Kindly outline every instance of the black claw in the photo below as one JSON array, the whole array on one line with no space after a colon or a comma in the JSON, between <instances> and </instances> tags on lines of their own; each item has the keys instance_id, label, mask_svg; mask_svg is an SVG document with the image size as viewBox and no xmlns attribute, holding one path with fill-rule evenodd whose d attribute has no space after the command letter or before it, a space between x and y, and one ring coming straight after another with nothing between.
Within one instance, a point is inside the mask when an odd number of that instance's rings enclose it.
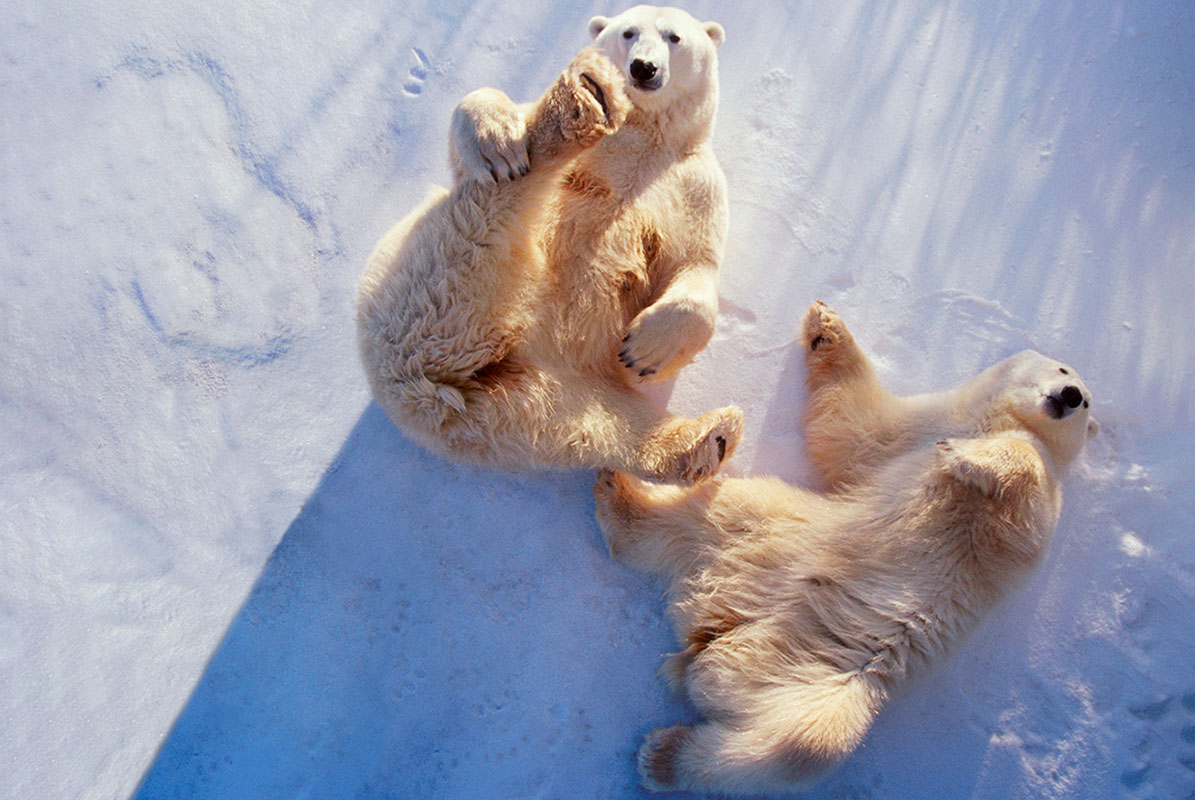
<instances>
[{"instance_id":1,"label":"black claw","mask_svg":"<svg viewBox=\"0 0 1195 800\"><path fill-rule=\"evenodd\" d=\"M722 436L716 436L715 438L718 448L718 460L720 464L725 457L726 447L726 439Z\"/></svg>"},{"instance_id":2,"label":"black claw","mask_svg":"<svg viewBox=\"0 0 1195 800\"><path fill-rule=\"evenodd\" d=\"M644 377L655 374L657 370L650 368L646 368L639 372L640 377Z\"/></svg>"},{"instance_id":3,"label":"black claw","mask_svg":"<svg viewBox=\"0 0 1195 800\"><path fill-rule=\"evenodd\" d=\"M811 350L816 351L820 344L826 341L825 337L818 335L812 340L810 344Z\"/></svg>"},{"instance_id":4,"label":"black claw","mask_svg":"<svg viewBox=\"0 0 1195 800\"><path fill-rule=\"evenodd\" d=\"M619 352L618 356L620 360L626 358L628 352L625 348L623 350Z\"/></svg>"},{"instance_id":5,"label":"black claw","mask_svg":"<svg viewBox=\"0 0 1195 800\"><path fill-rule=\"evenodd\" d=\"M630 336L630 333L628 333L622 338L622 342L625 343L629 340Z\"/></svg>"}]
</instances>

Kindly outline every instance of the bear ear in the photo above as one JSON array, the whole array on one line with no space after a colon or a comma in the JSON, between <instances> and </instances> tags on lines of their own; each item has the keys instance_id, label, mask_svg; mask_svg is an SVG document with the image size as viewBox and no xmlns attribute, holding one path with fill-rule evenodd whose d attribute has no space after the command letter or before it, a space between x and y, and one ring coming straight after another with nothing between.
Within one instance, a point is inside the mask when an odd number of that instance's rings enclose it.
<instances>
[{"instance_id":1,"label":"bear ear","mask_svg":"<svg viewBox=\"0 0 1195 800\"><path fill-rule=\"evenodd\" d=\"M588 28L590 36L595 39L607 26L610 21L607 17L601 16L595 16L588 22Z\"/></svg>"},{"instance_id":2,"label":"bear ear","mask_svg":"<svg viewBox=\"0 0 1195 800\"><path fill-rule=\"evenodd\" d=\"M1089 441L1095 437L1099 432L1100 428L1100 423L1093 417L1089 417L1087 426L1086 437L1088 441Z\"/></svg>"},{"instance_id":3,"label":"bear ear","mask_svg":"<svg viewBox=\"0 0 1195 800\"><path fill-rule=\"evenodd\" d=\"M717 22L707 22L704 26L705 31L713 42L716 48L721 46L725 40L725 32L723 27Z\"/></svg>"}]
</instances>

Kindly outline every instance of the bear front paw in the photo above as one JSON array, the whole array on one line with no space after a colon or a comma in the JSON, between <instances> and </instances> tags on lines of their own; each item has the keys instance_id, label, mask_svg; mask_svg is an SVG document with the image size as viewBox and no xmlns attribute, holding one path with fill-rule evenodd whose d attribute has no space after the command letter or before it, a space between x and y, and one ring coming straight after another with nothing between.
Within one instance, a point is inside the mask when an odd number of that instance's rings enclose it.
<instances>
[{"instance_id":1,"label":"bear front paw","mask_svg":"<svg viewBox=\"0 0 1195 800\"><path fill-rule=\"evenodd\" d=\"M618 493L619 483L619 476L615 471L605 468L599 468L596 473L593 490L597 512L600 516L605 512L612 508Z\"/></svg>"},{"instance_id":2,"label":"bear front paw","mask_svg":"<svg viewBox=\"0 0 1195 800\"><path fill-rule=\"evenodd\" d=\"M451 134L454 152L459 166L465 177L497 183L503 180L512 180L525 174L531 169L528 156L524 115L516 105L501 91L486 88L473 91L461 101L454 112L451 124Z\"/></svg>"},{"instance_id":3,"label":"bear front paw","mask_svg":"<svg viewBox=\"0 0 1195 800\"><path fill-rule=\"evenodd\" d=\"M867 361L840 316L826 304L816 300L807 310L802 327L801 340L804 346L806 361L811 370L811 376L815 373L822 374L847 372L852 374Z\"/></svg>"},{"instance_id":4,"label":"bear front paw","mask_svg":"<svg viewBox=\"0 0 1195 800\"><path fill-rule=\"evenodd\" d=\"M617 67L598 49L590 47L583 49L543 97L529 125L533 152L551 156L557 153L568 143L585 148L617 130L625 120L630 104L625 92L625 81Z\"/></svg>"},{"instance_id":5,"label":"bear front paw","mask_svg":"<svg viewBox=\"0 0 1195 800\"><path fill-rule=\"evenodd\" d=\"M595 502L595 516L602 530L608 552L616 559L623 558L631 540L632 532L638 519L634 497L634 492L626 475L607 469L599 469L594 484L593 491Z\"/></svg>"},{"instance_id":6,"label":"bear front paw","mask_svg":"<svg viewBox=\"0 0 1195 800\"><path fill-rule=\"evenodd\" d=\"M823 357L836 347L847 335L844 323L839 315L821 300L815 302L807 309L802 328L802 339L808 354L816 353L820 350Z\"/></svg>"}]
</instances>

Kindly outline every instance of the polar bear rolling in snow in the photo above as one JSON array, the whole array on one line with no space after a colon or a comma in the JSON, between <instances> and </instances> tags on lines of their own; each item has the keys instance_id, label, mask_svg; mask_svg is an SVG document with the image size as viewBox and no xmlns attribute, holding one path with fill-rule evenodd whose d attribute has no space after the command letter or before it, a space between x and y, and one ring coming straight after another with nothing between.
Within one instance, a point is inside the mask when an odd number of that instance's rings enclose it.
<instances>
[{"instance_id":1,"label":"polar bear rolling in snow","mask_svg":"<svg viewBox=\"0 0 1195 800\"><path fill-rule=\"evenodd\" d=\"M437 189L379 242L362 278L357 313L360 352L375 398L399 427L422 445L455 458L507 467L609 466L651 480L690 483L714 475L741 435L742 413L730 406L690 420L662 411L634 387L672 375L704 347L713 333L717 307L716 275L727 228L725 180L710 143L718 97L716 51L725 36L718 23L701 23L679 9L638 6L614 18L595 17L588 26L595 43L582 52L537 102L520 106L496 89L481 89L463 98L452 118L450 155L455 178L451 190Z\"/></svg>"},{"instance_id":2,"label":"polar bear rolling in snow","mask_svg":"<svg viewBox=\"0 0 1195 800\"><path fill-rule=\"evenodd\" d=\"M612 555L630 565L670 577L670 611L684 648L666 663L666 674L689 695L708 720L701 724L656 730L640 749L640 771L648 788L760 793L804 787L834 767L860 743L884 701L946 653L1039 560L1058 519L1061 501L1059 479L1098 425L1089 415L1090 393L1071 368L1030 350L1007 359L951 392L897 398L880 386L872 366L836 314L820 303L808 309L803 328L809 394L805 424L810 458L831 492L819 495L768 477L708 482L692 489L647 485L618 473L600 472L596 486L597 515Z\"/></svg>"}]
</instances>

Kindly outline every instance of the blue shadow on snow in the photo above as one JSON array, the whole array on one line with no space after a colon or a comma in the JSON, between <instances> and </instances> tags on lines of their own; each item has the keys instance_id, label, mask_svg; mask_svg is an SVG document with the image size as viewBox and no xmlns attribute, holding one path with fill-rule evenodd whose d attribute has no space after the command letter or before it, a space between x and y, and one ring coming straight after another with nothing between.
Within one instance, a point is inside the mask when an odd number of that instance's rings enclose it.
<instances>
[{"instance_id":1,"label":"blue shadow on snow","mask_svg":"<svg viewBox=\"0 0 1195 800\"><path fill-rule=\"evenodd\" d=\"M510 475L449 463L407 442L372 403L268 561L133 797L138 798L381 798L572 797L579 786L600 797L639 797L633 753L645 732L688 716L654 675L661 655L674 647L662 613L659 585L609 560L592 517L591 475L580 473Z\"/></svg>"}]
</instances>

